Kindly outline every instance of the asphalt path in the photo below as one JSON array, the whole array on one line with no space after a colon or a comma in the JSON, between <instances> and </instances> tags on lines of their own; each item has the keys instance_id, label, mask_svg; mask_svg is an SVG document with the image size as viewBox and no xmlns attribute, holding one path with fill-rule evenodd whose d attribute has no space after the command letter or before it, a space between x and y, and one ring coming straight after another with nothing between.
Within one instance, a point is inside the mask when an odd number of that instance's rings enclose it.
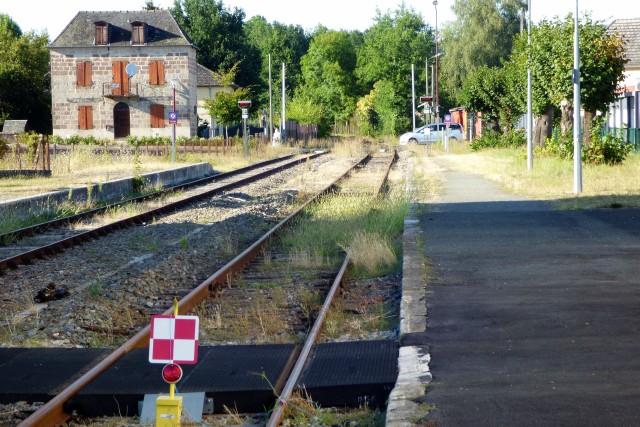
<instances>
[{"instance_id":1,"label":"asphalt path","mask_svg":"<svg viewBox=\"0 0 640 427\"><path fill-rule=\"evenodd\" d=\"M449 426L639 426L640 419L640 209L611 209L572 211L553 211L544 202L527 201L503 193L495 186L474 175L446 169L444 195L439 203L426 205L420 214L432 276L427 287L427 332L408 339L429 346L433 379L427 390L426 401L435 407L428 425Z\"/></svg>"}]
</instances>

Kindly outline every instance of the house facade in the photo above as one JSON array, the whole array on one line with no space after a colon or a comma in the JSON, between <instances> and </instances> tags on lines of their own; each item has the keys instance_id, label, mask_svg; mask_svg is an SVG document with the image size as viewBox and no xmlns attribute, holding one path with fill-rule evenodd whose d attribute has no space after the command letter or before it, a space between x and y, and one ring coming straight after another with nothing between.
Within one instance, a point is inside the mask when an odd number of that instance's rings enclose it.
<instances>
[{"instance_id":1,"label":"house facade","mask_svg":"<svg viewBox=\"0 0 640 427\"><path fill-rule=\"evenodd\" d=\"M195 137L197 128L197 79L196 48L167 10L151 11L91 12L79 12L56 39L50 44L53 134L63 137L74 135L113 139L125 138L129 136L172 136L172 127L167 115L175 108L177 113L176 136Z\"/></svg>"},{"instance_id":2,"label":"house facade","mask_svg":"<svg viewBox=\"0 0 640 427\"><path fill-rule=\"evenodd\" d=\"M197 64L197 112L200 123L207 121L210 130L209 134L210 136L222 134L221 127L215 118L211 117L210 113L205 104L208 99L215 99L217 93L222 92L231 92L239 87L235 84L227 85L223 84L221 76L200 64Z\"/></svg>"},{"instance_id":3,"label":"house facade","mask_svg":"<svg viewBox=\"0 0 640 427\"><path fill-rule=\"evenodd\" d=\"M613 21L607 31L621 35L625 43L625 54L629 62L625 65L624 80L621 85L620 98L612 105L608 114L608 125L613 128L624 128L635 129L640 128L640 18L633 19L621 19Z\"/></svg>"}]
</instances>

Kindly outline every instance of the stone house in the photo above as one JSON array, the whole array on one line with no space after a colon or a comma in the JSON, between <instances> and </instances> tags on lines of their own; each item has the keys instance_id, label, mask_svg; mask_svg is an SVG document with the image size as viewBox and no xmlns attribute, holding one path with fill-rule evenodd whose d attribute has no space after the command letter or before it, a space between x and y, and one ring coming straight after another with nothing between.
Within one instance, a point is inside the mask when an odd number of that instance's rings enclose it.
<instances>
[{"instance_id":1,"label":"stone house","mask_svg":"<svg viewBox=\"0 0 640 427\"><path fill-rule=\"evenodd\" d=\"M87 136L91 135L97 138L117 139L129 136L172 136L172 127L167 118L175 103L178 118L175 135L188 137L195 136L197 127L197 79L196 48L167 10L135 11L79 12L56 39L50 44L53 133L62 137L73 135Z\"/></svg>"}]
</instances>

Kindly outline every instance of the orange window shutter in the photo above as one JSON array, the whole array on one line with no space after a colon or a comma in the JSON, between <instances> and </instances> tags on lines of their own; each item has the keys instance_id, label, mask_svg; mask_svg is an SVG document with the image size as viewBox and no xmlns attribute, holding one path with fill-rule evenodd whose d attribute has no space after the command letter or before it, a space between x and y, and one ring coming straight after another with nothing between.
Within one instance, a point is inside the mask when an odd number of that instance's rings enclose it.
<instances>
[{"instance_id":1,"label":"orange window shutter","mask_svg":"<svg viewBox=\"0 0 640 427\"><path fill-rule=\"evenodd\" d=\"M156 110L156 105L151 105L150 110L150 126L153 128L157 127Z\"/></svg>"},{"instance_id":2,"label":"orange window shutter","mask_svg":"<svg viewBox=\"0 0 640 427\"><path fill-rule=\"evenodd\" d=\"M164 109L164 105L157 105L158 110L157 114L158 122L158 126L156 127L163 128L164 126L164 116L165 114Z\"/></svg>"},{"instance_id":3,"label":"orange window shutter","mask_svg":"<svg viewBox=\"0 0 640 427\"><path fill-rule=\"evenodd\" d=\"M87 106L85 107L86 113L86 129L93 129L93 115L92 113L93 111L91 106Z\"/></svg>"},{"instance_id":4,"label":"orange window shutter","mask_svg":"<svg viewBox=\"0 0 640 427\"><path fill-rule=\"evenodd\" d=\"M84 85L87 86L91 86L92 84L92 63L88 61L84 63Z\"/></svg>"},{"instance_id":5,"label":"orange window shutter","mask_svg":"<svg viewBox=\"0 0 640 427\"><path fill-rule=\"evenodd\" d=\"M122 90L122 94L124 95L128 95L129 93L129 76L126 74L125 70L127 63L125 62L121 62L121 74Z\"/></svg>"},{"instance_id":6,"label":"orange window shutter","mask_svg":"<svg viewBox=\"0 0 640 427\"><path fill-rule=\"evenodd\" d=\"M162 61L157 61L157 65L158 85L164 85L165 83L165 78L164 73L165 75L164 66L164 62Z\"/></svg>"},{"instance_id":7,"label":"orange window shutter","mask_svg":"<svg viewBox=\"0 0 640 427\"><path fill-rule=\"evenodd\" d=\"M80 106L78 109L78 128L81 129L86 129L86 119L84 109L84 107Z\"/></svg>"},{"instance_id":8,"label":"orange window shutter","mask_svg":"<svg viewBox=\"0 0 640 427\"><path fill-rule=\"evenodd\" d=\"M119 62L113 62L112 65L112 83L117 86L113 88L113 92L114 94L118 95L122 94L121 73L121 63Z\"/></svg>"},{"instance_id":9,"label":"orange window shutter","mask_svg":"<svg viewBox=\"0 0 640 427\"><path fill-rule=\"evenodd\" d=\"M158 61L151 61L149 65L150 65L150 83L151 85L155 85L159 84L158 81Z\"/></svg>"},{"instance_id":10,"label":"orange window shutter","mask_svg":"<svg viewBox=\"0 0 640 427\"><path fill-rule=\"evenodd\" d=\"M78 86L84 86L85 84L85 74L84 67L85 63L83 62L79 62L77 63L76 76L76 82Z\"/></svg>"}]
</instances>

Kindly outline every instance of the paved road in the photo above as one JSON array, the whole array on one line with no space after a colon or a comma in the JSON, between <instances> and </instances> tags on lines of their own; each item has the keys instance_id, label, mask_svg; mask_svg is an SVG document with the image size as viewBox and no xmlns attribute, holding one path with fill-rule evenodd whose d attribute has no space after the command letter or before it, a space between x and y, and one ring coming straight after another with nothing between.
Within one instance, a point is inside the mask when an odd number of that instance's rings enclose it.
<instances>
[{"instance_id":1,"label":"paved road","mask_svg":"<svg viewBox=\"0 0 640 427\"><path fill-rule=\"evenodd\" d=\"M427 333L415 338L430 346L432 380L426 395L427 401L437 407L431 416L437 426L638 426L640 420L640 209L553 211L543 203L525 201L500 193L497 188L475 176L448 170L446 174L445 194L440 204L432 205L421 214L427 252L433 268L433 280L427 290Z\"/></svg>"}]
</instances>

